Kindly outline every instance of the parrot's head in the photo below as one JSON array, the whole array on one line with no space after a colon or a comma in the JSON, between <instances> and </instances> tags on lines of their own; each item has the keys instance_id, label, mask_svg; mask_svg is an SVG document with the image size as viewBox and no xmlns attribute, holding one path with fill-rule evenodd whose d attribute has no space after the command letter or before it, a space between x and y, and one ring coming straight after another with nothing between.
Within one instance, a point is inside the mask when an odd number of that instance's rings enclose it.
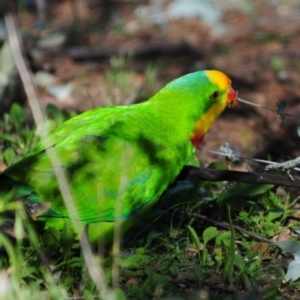
<instances>
[{"instance_id":1,"label":"parrot's head","mask_svg":"<svg viewBox=\"0 0 300 300\"><path fill-rule=\"evenodd\" d=\"M202 72L205 74L207 82L206 81L204 92L203 91L204 96L203 107L205 107L203 114L199 116L194 127L193 133L190 138L195 147L199 146L211 125L220 114L227 107L234 107L237 103L237 95L235 91L231 86L231 81L227 75L219 71L212 70Z\"/></svg>"},{"instance_id":2,"label":"parrot's head","mask_svg":"<svg viewBox=\"0 0 300 300\"><path fill-rule=\"evenodd\" d=\"M213 70L206 71L199 71L185 75L174 80L165 86L161 91L151 98L150 104L163 119L172 123L175 122L176 127L180 128L184 138L189 134L189 139L197 149L211 125L226 107L230 107L237 104L237 94L231 86L231 81L227 75L219 71Z\"/></svg>"},{"instance_id":3,"label":"parrot's head","mask_svg":"<svg viewBox=\"0 0 300 300\"><path fill-rule=\"evenodd\" d=\"M225 74L219 71L213 70L209 70L211 71L205 71L209 81L216 87L216 89L215 93L211 95L213 97L211 98L216 98L222 94L223 94L223 97L219 100L221 105L222 104L226 106L224 108L228 106L231 107L235 106L237 103L237 96L236 92L231 86L231 81L229 77Z\"/></svg>"}]
</instances>

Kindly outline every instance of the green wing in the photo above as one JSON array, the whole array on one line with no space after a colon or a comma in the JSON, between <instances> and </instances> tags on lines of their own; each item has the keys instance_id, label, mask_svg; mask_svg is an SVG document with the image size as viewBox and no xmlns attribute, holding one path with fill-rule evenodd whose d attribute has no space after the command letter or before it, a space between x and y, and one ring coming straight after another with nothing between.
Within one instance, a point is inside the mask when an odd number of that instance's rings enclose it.
<instances>
[{"instance_id":1,"label":"green wing","mask_svg":"<svg viewBox=\"0 0 300 300\"><path fill-rule=\"evenodd\" d=\"M144 116L134 111L138 106L129 107L114 107L89 111L64 123L56 130L52 132L44 142L48 148L54 150L59 159L67 177L80 220L87 223L94 222L108 222L127 217L133 214L145 205L153 203L177 174L181 168L174 163L174 155L160 139L155 139L149 130L142 130L141 127L148 126L147 122L141 122ZM50 209L44 216L61 218L70 216L62 200L52 165L42 143L41 143L22 160L4 172L7 176L32 187L39 196L39 202L52 202Z\"/></svg>"}]
</instances>

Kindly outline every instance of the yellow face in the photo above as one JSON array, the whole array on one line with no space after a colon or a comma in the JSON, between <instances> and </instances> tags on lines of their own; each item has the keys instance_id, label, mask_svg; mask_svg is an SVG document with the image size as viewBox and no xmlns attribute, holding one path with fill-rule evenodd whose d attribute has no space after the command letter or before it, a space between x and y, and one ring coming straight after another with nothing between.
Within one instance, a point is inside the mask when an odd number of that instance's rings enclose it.
<instances>
[{"instance_id":1,"label":"yellow face","mask_svg":"<svg viewBox=\"0 0 300 300\"><path fill-rule=\"evenodd\" d=\"M234 106L237 102L237 97L235 92L231 86L231 81L228 76L219 71L213 70L211 71L206 71L207 76L212 83L218 86L220 90L227 91L220 100L217 105L213 105L197 122L194 128L194 133L190 139L193 143L195 147L198 147L207 131L208 131L211 125L220 114L226 107L230 105Z\"/></svg>"},{"instance_id":2,"label":"yellow face","mask_svg":"<svg viewBox=\"0 0 300 300\"><path fill-rule=\"evenodd\" d=\"M226 95L228 97L227 98L221 100L227 100L224 102L226 107L227 106L235 106L237 103L237 95L233 88L231 86L231 81L229 77L225 74L219 71L213 70L205 72L210 81L214 84L218 85L221 90L228 91Z\"/></svg>"}]
</instances>

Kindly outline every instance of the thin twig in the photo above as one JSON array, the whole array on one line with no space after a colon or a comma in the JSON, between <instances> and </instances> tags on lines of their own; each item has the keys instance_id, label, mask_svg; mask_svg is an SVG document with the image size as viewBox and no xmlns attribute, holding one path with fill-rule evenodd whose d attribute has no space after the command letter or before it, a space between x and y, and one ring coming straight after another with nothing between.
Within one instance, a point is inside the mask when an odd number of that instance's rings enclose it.
<instances>
[{"instance_id":1,"label":"thin twig","mask_svg":"<svg viewBox=\"0 0 300 300\"><path fill-rule=\"evenodd\" d=\"M217 226L228 229L231 229L231 225L226 222L219 222L213 219L207 217L203 215L194 213L187 213L187 215L191 217L195 217L209 222ZM276 245L274 244L276 243L271 240L267 239L248 231L241 227L236 225L232 225L233 228L238 231L246 234L256 239L266 243Z\"/></svg>"},{"instance_id":2,"label":"thin twig","mask_svg":"<svg viewBox=\"0 0 300 300\"><path fill-rule=\"evenodd\" d=\"M234 157L240 160L246 160L254 162L261 163L269 165L274 165L274 166L279 164L279 163L267 160L257 159L258 158L244 157L235 155ZM196 149L201 150L210 153L215 154L217 155L226 157L227 155L228 154L217 151L209 150L202 147L199 147ZM300 171L300 168L294 167L293 170Z\"/></svg>"},{"instance_id":3,"label":"thin twig","mask_svg":"<svg viewBox=\"0 0 300 300\"><path fill-rule=\"evenodd\" d=\"M249 105L259 107L273 112L278 113L278 111L270 108L266 106L259 104L255 103L239 98L238 97L238 101ZM285 113L285 116L293 117L294 116L288 113Z\"/></svg>"}]
</instances>

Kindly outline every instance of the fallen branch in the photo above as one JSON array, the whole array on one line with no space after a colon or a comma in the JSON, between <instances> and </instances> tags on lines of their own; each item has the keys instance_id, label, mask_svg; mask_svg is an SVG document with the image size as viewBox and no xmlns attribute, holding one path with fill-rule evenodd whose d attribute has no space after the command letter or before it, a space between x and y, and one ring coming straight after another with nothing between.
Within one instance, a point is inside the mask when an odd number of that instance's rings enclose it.
<instances>
[{"instance_id":1,"label":"fallen branch","mask_svg":"<svg viewBox=\"0 0 300 300\"><path fill-rule=\"evenodd\" d=\"M183 178L194 181L202 180L217 181L233 181L250 183L265 184L270 184L286 186L292 187L296 187L300 188L300 176L293 176L293 181L286 175L279 175L262 173L252 172L247 172L227 170L220 170L199 168L191 166L185 166L180 174L180 178Z\"/></svg>"},{"instance_id":2,"label":"fallen branch","mask_svg":"<svg viewBox=\"0 0 300 300\"><path fill-rule=\"evenodd\" d=\"M77 60L89 60L106 59L115 56L125 56L133 58L145 58L163 56L168 56L193 55L203 56L206 52L198 46L194 46L187 43L181 42L179 43L156 43L148 44L144 46L138 46L127 49L125 48L116 48L100 46L81 46L60 48L43 50L45 54L51 55L55 55L59 54L64 53L68 54L72 59Z\"/></svg>"}]
</instances>

